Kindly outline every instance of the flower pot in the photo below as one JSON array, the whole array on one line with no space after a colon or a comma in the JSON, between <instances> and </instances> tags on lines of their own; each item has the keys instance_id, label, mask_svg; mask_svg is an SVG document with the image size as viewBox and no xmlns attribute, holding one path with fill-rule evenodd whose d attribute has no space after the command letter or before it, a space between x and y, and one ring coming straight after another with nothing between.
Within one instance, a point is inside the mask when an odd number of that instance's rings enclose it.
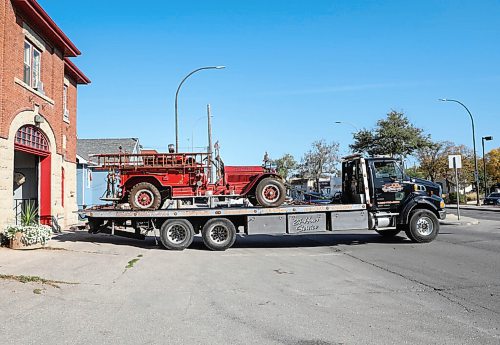
<instances>
[{"instance_id":1,"label":"flower pot","mask_svg":"<svg viewBox=\"0 0 500 345\"><path fill-rule=\"evenodd\" d=\"M22 240L22 235L24 235L20 232L17 232L14 236L10 241L9 247L12 249L19 250L36 249L41 248L44 246L39 243L34 244L32 245L28 245L24 244Z\"/></svg>"}]
</instances>

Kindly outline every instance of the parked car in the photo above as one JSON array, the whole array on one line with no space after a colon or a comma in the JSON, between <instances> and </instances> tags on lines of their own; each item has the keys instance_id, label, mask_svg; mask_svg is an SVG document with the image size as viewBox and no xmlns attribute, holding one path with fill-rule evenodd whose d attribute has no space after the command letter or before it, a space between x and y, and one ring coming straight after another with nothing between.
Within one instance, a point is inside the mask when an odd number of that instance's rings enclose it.
<instances>
[{"instance_id":1,"label":"parked car","mask_svg":"<svg viewBox=\"0 0 500 345\"><path fill-rule=\"evenodd\" d=\"M500 205L500 193L490 193L484 200L484 205Z\"/></svg>"}]
</instances>

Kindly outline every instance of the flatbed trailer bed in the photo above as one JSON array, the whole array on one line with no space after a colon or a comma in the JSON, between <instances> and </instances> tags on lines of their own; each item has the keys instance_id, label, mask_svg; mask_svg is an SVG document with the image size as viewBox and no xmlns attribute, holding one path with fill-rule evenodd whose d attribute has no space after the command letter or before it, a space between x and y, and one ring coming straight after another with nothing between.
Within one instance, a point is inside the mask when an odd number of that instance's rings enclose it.
<instances>
[{"instance_id":1,"label":"flatbed trailer bed","mask_svg":"<svg viewBox=\"0 0 500 345\"><path fill-rule=\"evenodd\" d=\"M195 234L201 233L206 246L214 250L225 250L233 244L237 233L248 235L261 234L277 234L330 233L337 230L367 230L373 227L371 217L365 204L329 204L327 205L291 205L275 208L248 207L200 208L152 210L139 210L95 208L87 209L83 211L88 220L89 232L99 232L105 228L112 234L123 233L114 229L118 226L127 226L135 228L135 233L142 238L147 231L152 231L159 236L163 245L169 249L184 249L190 245ZM396 228L386 228L382 234L387 233Z\"/></svg>"}]
</instances>

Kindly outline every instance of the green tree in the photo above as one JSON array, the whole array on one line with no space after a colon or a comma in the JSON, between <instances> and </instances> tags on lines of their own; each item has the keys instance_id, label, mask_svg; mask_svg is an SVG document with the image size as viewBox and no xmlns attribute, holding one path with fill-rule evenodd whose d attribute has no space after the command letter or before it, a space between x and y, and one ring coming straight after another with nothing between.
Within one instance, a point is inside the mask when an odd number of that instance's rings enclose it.
<instances>
[{"instance_id":1,"label":"green tree","mask_svg":"<svg viewBox=\"0 0 500 345\"><path fill-rule=\"evenodd\" d=\"M297 168L298 164L292 155L288 153L287 153L280 157L281 158L271 160L272 163L276 165L276 169L278 174L284 178L286 180L293 172L296 168Z\"/></svg>"},{"instance_id":2,"label":"green tree","mask_svg":"<svg viewBox=\"0 0 500 345\"><path fill-rule=\"evenodd\" d=\"M414 153L419 149L430 145L430 137L424 134L422 129L415 127L403 113L392 110L388 113L386 118L378 121L375 129L371 130L364 129L354 134L354 143L350 145L352 151L366 153L370 155L388 155L395 157L403 158Z\"/></svg>"},{"instance_id":3,"label":"green tree","mask_svg":"<svg viewBox=\"0 0 500 345\"><path fill-rule=\"evenodd\" d=\"M312 143L312 147L303 157L299 167L299 171L302 177L307 178L314 179L316 184L317 191L320 192L320 178L328 176L328 174L338 174L337 164L340 162L339 157L339 143L334 142L327 144L325 140L319 140Z\"/></svg>"}]
</instances>

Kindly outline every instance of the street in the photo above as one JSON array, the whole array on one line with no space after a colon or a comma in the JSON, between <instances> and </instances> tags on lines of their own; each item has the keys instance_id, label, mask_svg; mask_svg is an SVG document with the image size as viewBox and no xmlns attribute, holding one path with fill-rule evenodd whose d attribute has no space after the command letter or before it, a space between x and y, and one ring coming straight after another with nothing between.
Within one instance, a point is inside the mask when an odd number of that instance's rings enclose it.
<instances>
[{"instance_id":1,"label":"street","mask_svg":"<svg viewBox=\"0 0 500 345\"><path fill-rule=\"evenodd\" d=\"M500 222L485 220L478 225L470 226L443 225L439 237L430 244L413 244L403 235L387 241L374 232L345 231L330 235L311 235L278 237L262 236L239 238L233 248L225 252L206 251L199 237L189 250L179 252L157 249L152 238L144 242L102 235L90 235L82 231L63 233L49 243L52 250L16 251L0 248L0 285L4 298L0 306L0 332L3 344L349 344L498 344L500 340ZM44 282L22 282L6 275L28 275L43 278Z\"/></svg>"}]
</instances>

